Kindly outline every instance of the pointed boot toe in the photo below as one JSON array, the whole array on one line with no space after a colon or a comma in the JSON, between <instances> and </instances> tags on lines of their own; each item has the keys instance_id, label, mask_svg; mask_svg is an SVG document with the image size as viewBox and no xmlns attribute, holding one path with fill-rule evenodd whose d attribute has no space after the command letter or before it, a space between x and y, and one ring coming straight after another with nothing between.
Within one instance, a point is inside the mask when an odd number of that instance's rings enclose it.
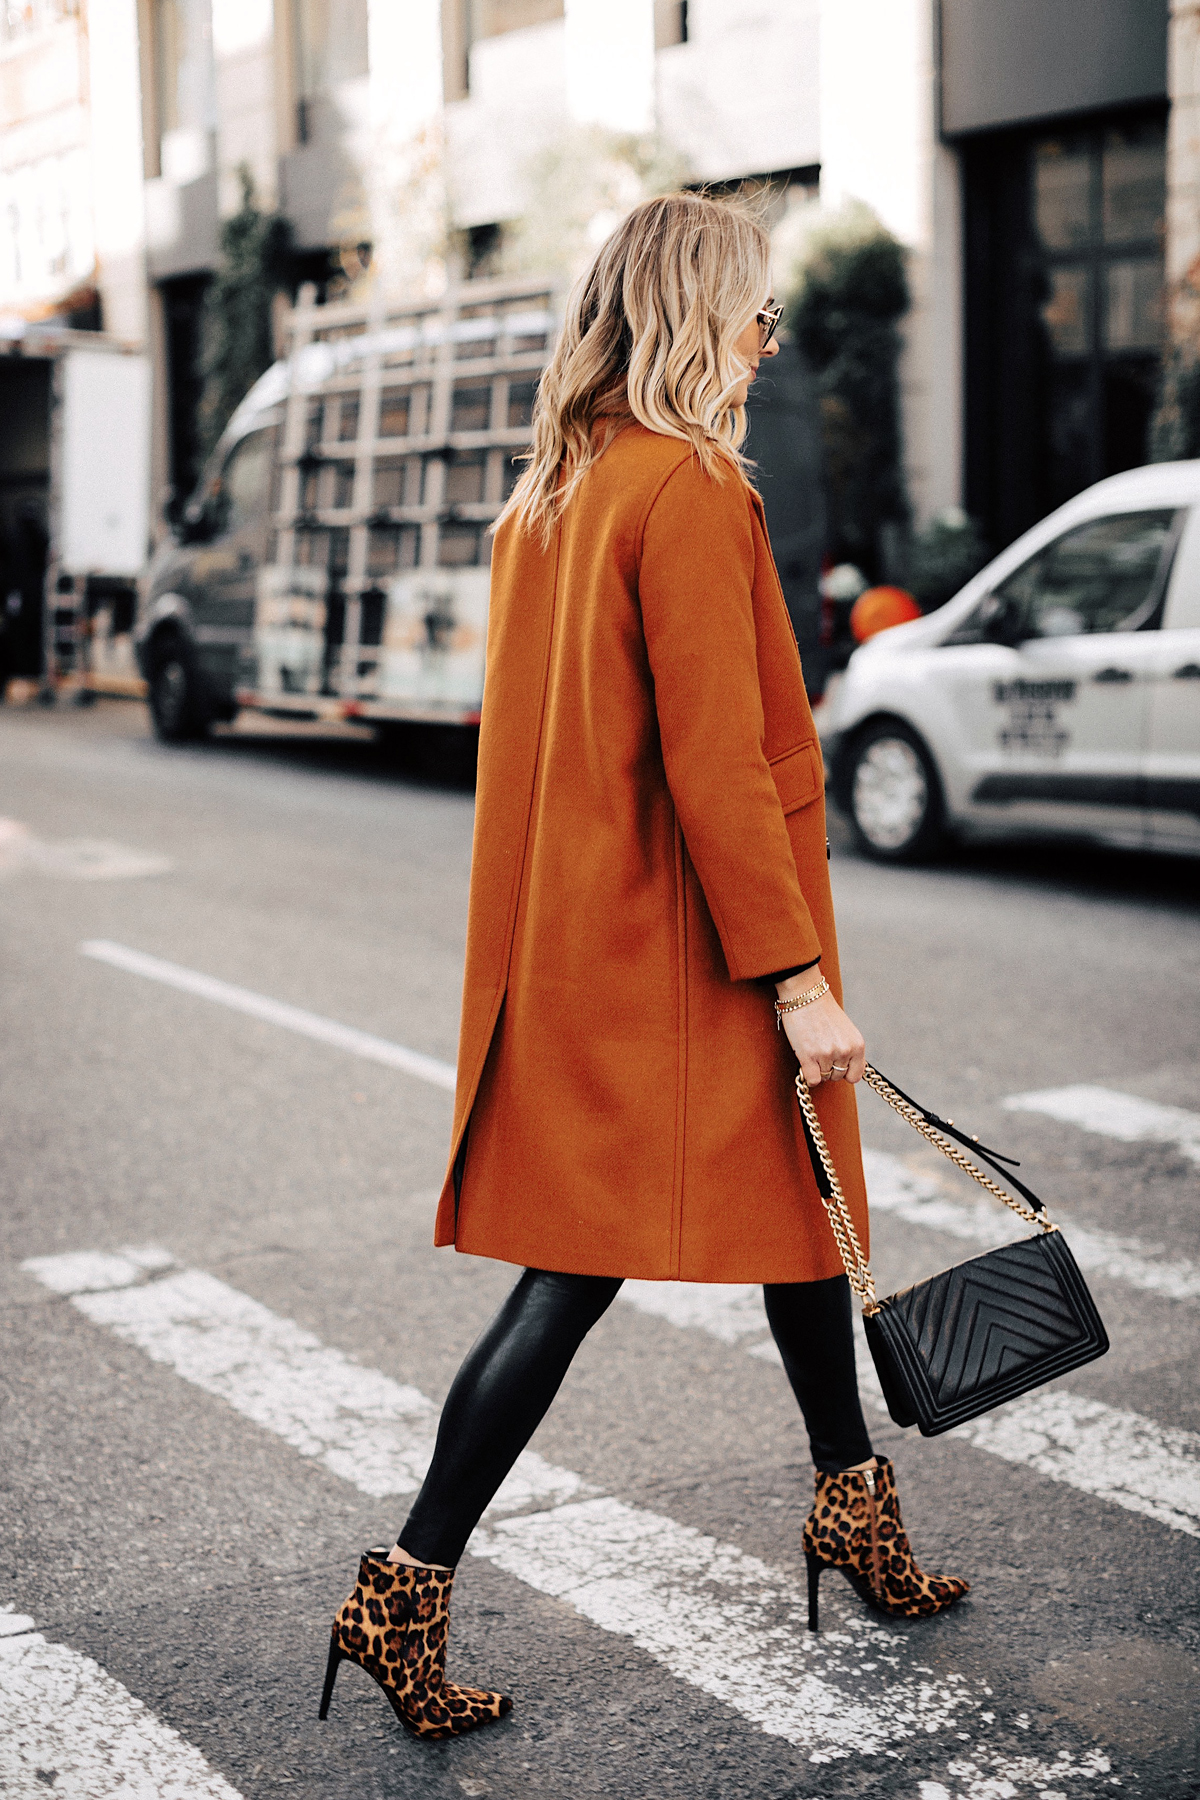
<instances>
[{"instance_id":1,"label":"pointed boot toe","mask_svg":"<svg viewBox=\"0 0 1200 1800\"><path fill-rule=\"evenodd\" d=\"M818 1584L824 1567L841 1571L867 1605L888 1616L907 1618L929 1617L946 1609L969 1592L969 1583L958 1577L926 1573L916 1562L902 1522L893 1466L888 1458L878 1457L876 1470L850 1471L835 1475L817 1472L815 1505L805 1526L803 1539L808 1573L809 1629L818 1630Z\"/></svg>"},{"instance_id":2,"label":"pointed boot toe","mask_svg":"<svg viewBox=\"0 0 1200 1800\"><path fill-rule=\"evenodd\" d=\"M355 1588L335 1616L319 1717L326 1718L336 1675L342 1661L354 1661L379 1684L404 1727L415 1736L434 1740L457 1736L507 1715L512 1709L512 1698L496 1692L458 1685L445 1680L445 1661L453 1571L388 1562L386 1547L364 1551Z\"/></svg>"}]
</instances>

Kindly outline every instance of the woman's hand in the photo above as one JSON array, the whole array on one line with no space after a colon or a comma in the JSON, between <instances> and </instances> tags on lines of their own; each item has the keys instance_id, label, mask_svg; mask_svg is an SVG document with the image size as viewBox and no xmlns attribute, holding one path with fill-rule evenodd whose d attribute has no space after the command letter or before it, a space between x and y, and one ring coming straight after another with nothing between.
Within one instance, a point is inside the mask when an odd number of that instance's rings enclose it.
<instances>
[{"instance_id":1,"label":"woman's hand","mask_svg":"<svg viewBox=\"0 0 1200 1800\"><path fill-rule=\"evenodd\" d=\"M782 1025L807 1084L811 1089L826 1080L858 1082L862 1077L867 1059L863 1036L829 992L816 1002L782 1015ZM822 978L818 966L776 985L779 999L798 998L819 984Z\"/></svg>"}]
</instances>

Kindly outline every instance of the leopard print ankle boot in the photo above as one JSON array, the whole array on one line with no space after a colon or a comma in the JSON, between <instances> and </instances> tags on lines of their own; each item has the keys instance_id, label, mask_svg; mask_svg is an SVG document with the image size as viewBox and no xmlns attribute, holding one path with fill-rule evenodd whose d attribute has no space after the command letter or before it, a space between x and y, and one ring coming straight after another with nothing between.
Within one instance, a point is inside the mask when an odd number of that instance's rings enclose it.
<instances>
[{"instance_id":1,"label":"leopard print ankle boot","mask_svg":"<svg viewBox=\"0 0 1200 1800\"><path fill-rule=\"evenodd\" d=\"M355 1662L378 1682L404 1726L416 1736L436 1740L458 1735L510 1713L513 1701L498 1693L450 1684L444 1677L449 1604L454 1571L390 1563L386 1546L364 1551L355 1588L335 1617L319 1718L326 1719L336 1673L343 1659Z\"/></svg>"},{"instance_id":2,"label":"leopard print ankle boot","mask_svg":"<svg viewBox=\"0 0 1200 1800\"><path fill-rule=\"evenodd\" d=\"M944 1609L969 1592L969 1584L961 1578L926 1574L916 1564L901 1518L893 1465L881 1456L874 1471L850 1471L835 1475L817 1472L815 1505L804 1527L803 1538L808 1574L809 1630L818 1630L818 1585L822 1568L840 1569L866 1604L892 1617L927 1617Z\"/></svg>"}]
</instances>

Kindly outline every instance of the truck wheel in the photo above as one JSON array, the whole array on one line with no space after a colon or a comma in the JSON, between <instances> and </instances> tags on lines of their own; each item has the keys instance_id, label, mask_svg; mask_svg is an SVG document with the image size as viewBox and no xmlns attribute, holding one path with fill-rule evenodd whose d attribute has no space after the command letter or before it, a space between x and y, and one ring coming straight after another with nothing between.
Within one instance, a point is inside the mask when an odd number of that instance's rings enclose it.
<instances>
[{"instance_id":1,"label":"truck wheel","mask_svg":"<svg viewBox=\"0 0 1200 1800\"><path fill-rule=\"evenodd\" d=\"M946 836L939 780L928 750L917 735L901 724L881 723L867 731L851 749L845 784L851 823L859 847L873 859L890 862L912 862L933 855Z\"/></svg>"},{"instance_id":2,"label":"truck wheel","mask_svg":"<svg viewBox=\"0 0 1200 1800\"><path fill-rule=\"evenodd\" d=\"M175 744L204 736L210 722L200 689L200 680L193 660L185 646L179 640L171 640L156 653L148 679L148 700L155 734L162 741Z\"/></svg>"}]
</instances>

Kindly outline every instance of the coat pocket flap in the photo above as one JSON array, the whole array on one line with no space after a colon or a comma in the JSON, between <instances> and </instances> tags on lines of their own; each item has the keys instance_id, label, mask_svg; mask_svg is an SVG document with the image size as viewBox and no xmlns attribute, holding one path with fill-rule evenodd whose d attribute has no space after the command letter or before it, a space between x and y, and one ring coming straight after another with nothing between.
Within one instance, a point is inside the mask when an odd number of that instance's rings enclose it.
<instances>
[{"instance_id":1,"label":"coat pocket flap","mask_svg":"<svg viewBox=\"0 0 1200 1800\"><path fill-rule=\"evenodd\" d=\"M822 791L824 780L823 756L818 741L812 740L771 760L769 764L783 811L787 814L813 802Z\"/></svg>"}]
</instances>

